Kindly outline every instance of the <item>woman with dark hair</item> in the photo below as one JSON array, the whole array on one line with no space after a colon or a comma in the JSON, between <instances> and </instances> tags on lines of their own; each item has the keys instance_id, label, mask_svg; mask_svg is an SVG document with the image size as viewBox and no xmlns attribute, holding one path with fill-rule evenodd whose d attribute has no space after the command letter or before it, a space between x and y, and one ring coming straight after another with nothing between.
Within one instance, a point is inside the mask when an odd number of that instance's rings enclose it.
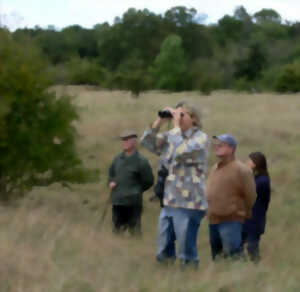
<instances>
[{"instance_id":1,"label":"woman with dark hair","mask_svg":"<svg viewBox=\"0 0 300 292\"><path fill-rule=\"evenodd\" d=\"M249 154L248 166L252 169L255 177L256 189L257 194L257 198L252 210L252 215L251 219L246 220L243 227L243 245L247 243L247 249L249 257L252 261L257 262L260 260L259 245L261 235L265 232L266 218L266 212L267 212L270 200L271 187L270 186L270 180L267 167L267 162L265 157L263 153L259 152L254 152Z\"/></svg>"}]
</instances>

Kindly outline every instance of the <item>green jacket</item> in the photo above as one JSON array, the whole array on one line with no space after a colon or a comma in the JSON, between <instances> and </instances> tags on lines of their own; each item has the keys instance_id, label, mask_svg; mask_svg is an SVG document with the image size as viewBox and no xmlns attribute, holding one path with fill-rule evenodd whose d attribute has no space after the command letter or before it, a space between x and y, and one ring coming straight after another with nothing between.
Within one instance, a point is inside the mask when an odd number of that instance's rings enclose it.
<instances>
[{"instance_id":1,"label":"green jacket","mask_svg":"<svg viewBox=\"0 0 300 292\"><path fill-rule=\"evenodd\" d=\"M129 157L123 152L116 156L111 165L109 169L109 182L115 181L117 185L112 191L111 193L112 205L142 205L142 193L148 189L153 185L154 179L151 166L146 158L137 151Z\"/></svg>"}]
</instances>

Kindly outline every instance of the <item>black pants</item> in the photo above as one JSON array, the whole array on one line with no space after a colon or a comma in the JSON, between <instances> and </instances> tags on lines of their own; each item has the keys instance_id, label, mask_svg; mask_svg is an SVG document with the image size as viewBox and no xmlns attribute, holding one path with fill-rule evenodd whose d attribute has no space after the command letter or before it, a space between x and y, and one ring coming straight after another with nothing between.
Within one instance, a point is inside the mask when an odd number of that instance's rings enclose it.
<instances>
[{"instance_id":1,"label":"black pants","mask_svg":"<svg viewBox=\"0 0 300 292\"><path fill-rule=\"evenodd\" d=\"M261 234L259 233L251 232L245 233L247 232L243 232L242 235L242 242L243 248L244 250L244 246L247 245L247 251L251 261L256 262L256 263L260 261L260 255L259 246Z\"/></svg>"},{"instance_id":2,"label":"black pants","mask_svg":"<svg viewBox=\"0 0 300 292\"><path fill-rule=\"evenodd\" d=\"M114 232L119 233L125 231L127 228L131 234L134 235L140 235L141 233L141 224L142 206L138 205L129 206L117 205L113 205L112 208L112 212L113 230Z\"/></svg>"}]
</instances>

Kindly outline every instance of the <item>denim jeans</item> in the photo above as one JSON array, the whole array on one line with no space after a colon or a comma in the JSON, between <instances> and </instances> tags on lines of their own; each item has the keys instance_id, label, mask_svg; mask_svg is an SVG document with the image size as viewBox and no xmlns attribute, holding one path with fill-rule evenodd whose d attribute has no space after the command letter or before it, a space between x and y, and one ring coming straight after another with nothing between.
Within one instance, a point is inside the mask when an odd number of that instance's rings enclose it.
<instances>
[{"instance_id":1,"label":"denim jeans","mask_svg":"<svg viewBox=\"0 0 300 292\"><path fill-rule=\"evenodd\" d=\"M182 264L187 264L191 262L197 265L199 260L197 249L197 242L198 230L202 219L205 215L205 211L196 210L180 208L174 208L165 206L161 211L159 219L158 249L157 258L158 261L162 261L175 260L176 256L175 247L175 240L177 240L178 246L178 257L181 261Z\"/></svg>"},{"instance_id":2,"label":"denim jeans","mask_svg":"<svg viewBox=\"0 0 300 292\"><path fill-rule=\"evenodd\" d=\"M242 256L242 222L224 222L217 224L210 224L209 227L210 242L212 257L214 261L219 254L225 257L238 257Z\"/></svg>"}]
</instances>

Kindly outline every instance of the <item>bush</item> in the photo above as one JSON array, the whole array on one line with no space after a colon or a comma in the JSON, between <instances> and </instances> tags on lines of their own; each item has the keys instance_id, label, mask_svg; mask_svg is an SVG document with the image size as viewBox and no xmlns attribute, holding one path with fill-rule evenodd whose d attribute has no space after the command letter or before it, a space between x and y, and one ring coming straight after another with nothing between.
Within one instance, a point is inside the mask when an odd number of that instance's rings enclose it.
<instances>
[{"instance_id":1,"label":"bush","mask_svg":"<svg viewBox=\"0 0 300 292\"><path fill-rule=\"evenodd\" d=\"M76 108L71 102L70 97L66 96L57 97L54 92L48 90L53 83L45 69L49 66L44 61L36 48L29 44L25 43L21 46L13 41L8 32L0 31L0 154L0 199L7 200L23 195L35 185L47 185L54 182L68 183L73 182L83 183L87 181L95 180L97 176L97 170L88 170L84 168L76 150L75 141L77 135L74 123L78 118Z\"/></svg>"},{"instance_id":2,"label":"bush","mask_svg":"<svg viewBox=\"0 0 300 292\"><path fill-rule=\"evenodd\" d=\"M275 65L263 71L262 70L261 76L262 76L260 80L259 81L260 86L262 90L267 90L271 91L275 90L275 87L276 81L282 72L282 66Z\"/></svg>"},{"instance_id":3,"label":"bush","mask_svg":"<svg viewBox=\"0 0 300 292\"><path fill-rule=\"evenodd\" d=\"M236 91L241 92L251 92L255 90L254 88L253 82L248 81L246 78L240 78L236 80L235 81L233 85L233 89Z\"/></svg>"},{"instance_id":4,"label":"bush","mask_svg":"<svg viewBox=\"0 0 300 292\"><path fill-rule=\"evenodd\" d=\"M285 66L284 67L281 73L278 77L275 83L275 90L279 92L299 92L300 90L300 61L296 61L295 63L289 64Z\"/></svg>"},{"instance_id":5,"label":"bush","mask_svg":"<svg viewBox=\"0 0 300 292\"><path fill-rule=\"evenodd\" d=\"M106 71L102 68L100 64L97 63L97 60L80 59L79 57L73 57L70 61L66 63L67 72L68 76L68 80L67 80L69 84L74 84L78 85L82 84L91 85L99 85L106 88L107 79L107 75Z\"/></svg>"}]
</instances>

